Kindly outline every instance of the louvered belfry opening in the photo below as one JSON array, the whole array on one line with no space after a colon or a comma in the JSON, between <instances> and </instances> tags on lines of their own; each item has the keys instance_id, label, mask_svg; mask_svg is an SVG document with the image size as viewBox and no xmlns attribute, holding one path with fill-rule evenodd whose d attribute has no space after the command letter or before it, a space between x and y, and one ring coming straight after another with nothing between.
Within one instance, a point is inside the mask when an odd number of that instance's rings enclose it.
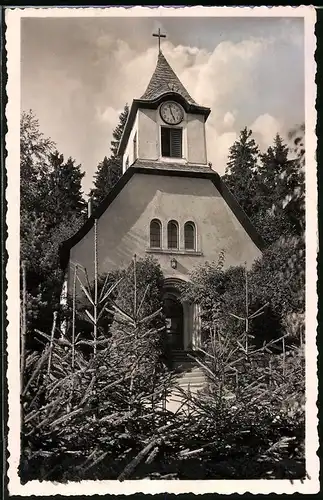
<instances>
[{"instance_id":1,"label":"louvered belfry opening","mask_svg":"<svg viewBox=\"0 0 323 500\"><path fill-rule=\"evenodd\" d=\"M161 152L163 157L182 158L182 129L180 128L161 127Z\"/></svg>"}]
</instances>

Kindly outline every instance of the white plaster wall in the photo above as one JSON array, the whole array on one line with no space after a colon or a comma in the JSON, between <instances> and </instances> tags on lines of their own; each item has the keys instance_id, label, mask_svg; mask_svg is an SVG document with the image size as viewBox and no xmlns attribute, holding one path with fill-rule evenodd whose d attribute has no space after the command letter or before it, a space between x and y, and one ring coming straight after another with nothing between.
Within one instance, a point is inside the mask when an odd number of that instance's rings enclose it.
<instances>
[{"instance_id":1,"label":"white plaster wall","mask_svg":"<svg viewBox=\"0 0 323 500\"><path fill-rule=\"evenodd\" d=\"M250 266L261 253L243 228L211 181L204 179L138 174L133 176L98 221L98 257L100 274L129 264L135 253L138 258L153 255L160 263L165 276L188 280L190 271L197 265L209 261L217 260L221 251L225 252L225 267L246 263ZM196 223L198 245L197 249L202 254L182 253L166 250L167 222L172 219L178 220L180 228L180 248L183 249L183 228L186 221L191 220ZM90 278L93 279L93 245L94 237L93 227L82 240L71 249L70 260L75 263L79 263L87 268ZM149 224L154 217L162 221L164 253L150 253L149 244ZM177 261L177 269L172 269L171 260L174 255Z\"/></svg>"},{"instance_id":2,"label":"white plaster wall","mask_svg":"<svg viewBox=\"0 0 323 500\"><path fill-rule=\"evenodd\" d=\"M138 112L139 121L138 119L138 159L151 160L156 161L158 158L158 143L157 139L158 133L158 126L156 122L156 110L148 109L140 109Z\"/></svg>"},{"instance_id":3,"label":"white plaster wall","mask_svg":"<svg viewBox=\"0 0 323 500\"><path fill-rule=\"evenodd\" d=\"M206 164L207 162L206 148L205 127L204 117L201 115L197 115L189 114L187 117L187 158L189 163Z\"/></svg>"},{"instance_id":4,"label":"white plaster wall","mask_svg":"<svg viewBox=\"0 0 323 500\"><path fill-rule=\"evenodd\" d=\"M137 151L138 149L138 121L139 123L138 116L138 112L137 112L133 127L130 134L123 158L123 173L125 173L126 169L126 165L127 157L129 157L129 166L131 166L134 161L134 157L133 152L134 152L133 143L134 137L137 131Z\"/></svg>"}]
</instances>

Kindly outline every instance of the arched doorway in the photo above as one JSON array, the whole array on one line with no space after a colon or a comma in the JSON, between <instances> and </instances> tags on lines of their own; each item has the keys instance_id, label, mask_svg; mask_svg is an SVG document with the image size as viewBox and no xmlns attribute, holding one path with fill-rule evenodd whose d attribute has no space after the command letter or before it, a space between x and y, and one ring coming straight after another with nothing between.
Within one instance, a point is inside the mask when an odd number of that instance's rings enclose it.
<instances>
[{"instance_id":1,"label":"arched doorway","mask_svg":"<svg viewBox=\"0 0 323 500\"><path fill-rule=\"evenodd\" d=\"M168 348L172 351L184 350L184 315L183 306L176 293L176 291L167 291L164 295L163 306L164 312L166 319L166 341Z\"/></svg>"}]
</instances>

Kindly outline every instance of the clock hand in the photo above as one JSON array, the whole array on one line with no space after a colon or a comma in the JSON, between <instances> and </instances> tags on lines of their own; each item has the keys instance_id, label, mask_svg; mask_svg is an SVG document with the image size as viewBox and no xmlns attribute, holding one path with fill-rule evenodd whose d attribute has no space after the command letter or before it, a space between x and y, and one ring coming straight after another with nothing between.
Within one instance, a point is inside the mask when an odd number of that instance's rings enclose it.
<instances>
[{"instance_id":1,"label":"clock hand","mask_svg":"<svg viewBox=\"0 0 323 500\"><path fill-rule=\"evenodd\" d=\"M174 116L172 108L170 106L170 111L172 116L174 120L176 120L175 116Z\"/></svg>"}]
</instances>

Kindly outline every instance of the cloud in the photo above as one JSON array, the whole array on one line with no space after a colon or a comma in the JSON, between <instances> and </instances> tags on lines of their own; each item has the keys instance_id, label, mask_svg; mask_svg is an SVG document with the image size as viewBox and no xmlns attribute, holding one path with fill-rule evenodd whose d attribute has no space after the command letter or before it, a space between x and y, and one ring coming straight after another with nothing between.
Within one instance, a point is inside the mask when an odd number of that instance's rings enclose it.
<instances>
[{"instance_id":1,"label":"cloud","mask_svg":"<svg viewBox=\"0 0 323 500\"><path fill-rule=\"evenodd\" d=\"M250 128L258 137L262 145L266 147L273 143L273 140L277 133L282 133L282 127L278 120L274 117L267 113L266 114L260 115L253 123Z\"/></svg>"},{"instance_id":2,"label":"cloud","mask_svg":"<svg viewBox=\"0 0 323 500\"><path fill-rule=\"evenodd\" d=\"M96 110L96 119L108 125L109 125L110 128L114 128L118 122L118 120L121 110L117 110L114 108L110 106L107 107L102 109L103 108L97 107Z\"/></svg>"},{"instance_id":3,"label":"cloud","mask_svg":"<svg viewBox=\"0 0 323 500\"><path fill-rule=\"evenodd\" d=\"M235 117L233 113L229 111L227 112L226 112L223 118L223 122L225 126L231 128L233 125L235 121Z\"/></svg>"},{"instance_id":4,"label":"cloud","mask_svg":"<svg viewBox=\"0 0 323 500\"><path fill-rule=\"evenodd\" d=\"M209 161L212 163L212 168L219 173L223 174L228 160L229 149L237 138L237 132L227 132L215 137L214 137L209 141L208 154Z\"/></svg>"}]
</instances>

